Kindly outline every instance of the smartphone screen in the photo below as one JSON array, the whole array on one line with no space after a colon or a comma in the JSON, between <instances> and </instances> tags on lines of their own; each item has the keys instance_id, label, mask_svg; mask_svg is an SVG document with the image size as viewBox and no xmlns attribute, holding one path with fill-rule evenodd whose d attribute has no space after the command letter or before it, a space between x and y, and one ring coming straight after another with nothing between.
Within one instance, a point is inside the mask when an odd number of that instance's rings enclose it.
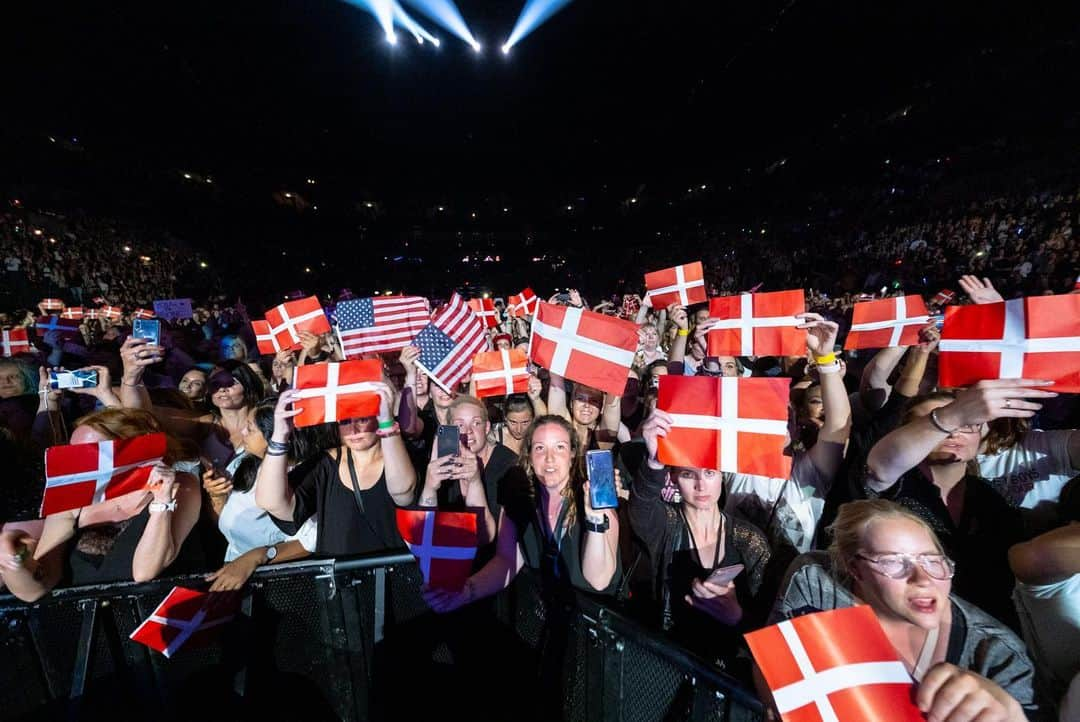
<instances>
[{"instance_id":1,"label":"smartphone screen","mask_svg":"<svg viewBox=\"0 0 1080 722\"><path fill-rule=\"evenodd\" d=\"M49 372L50 380L49 384L51 389L58 389L90 388L98 386L98 378L97 371L90 369L81 369L73 371L60 371L52 370Z\"/></svg>"},{"instance_id":2,"label":"smartphone screen","mask_svg":"<svg viewBox=\"0 0 1080 722\"><path fill-rule=\"evenodd\" d=\"M438 428L437 435L437 457L451 456L460 453L460 431L458 427L454 425L448 426L442 425Z\"/></svg>"},{"instance_id":3,"label":"smartphone screen","mask_svg":"<svg viewBox=\"0 0 1080 722\"><path fill-rule=\"evenodd\" d=\"M135 338L146 339L151 345L160 346L160 322L155 319L137 319L133 320L133 330L132 334Z\"/></svg>"},{"instance_id":4,"label":"smartphone screen","mask_svg":"<svg viewBox=\"0 0 1080 722\"><path fill-rule=\"evenodd\" d=\"M595 509L618 508L618 497L615 482L612 454L610 450L595 450L587 452L586 458L588 478L590 486L590 505Z\"/></svg>"},{"instance_id":5,"label":"smartphone screen","mask_svg":"<svg viewBox=\"0 0 1080 722\"><path fill-rule=\"evenodd\" d=\"M735 579L744 569L744 565L740 564L736 564L727 567L723 567L715 569L706 580L708 583L723 586Z\"/></svg>"}]
</instances>

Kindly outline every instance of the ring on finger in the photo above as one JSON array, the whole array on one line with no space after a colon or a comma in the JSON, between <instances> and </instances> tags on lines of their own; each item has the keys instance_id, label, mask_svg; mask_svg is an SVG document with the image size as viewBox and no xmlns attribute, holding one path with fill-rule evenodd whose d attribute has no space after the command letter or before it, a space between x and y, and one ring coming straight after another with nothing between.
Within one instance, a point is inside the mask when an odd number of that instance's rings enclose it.
<instances>
[{"instance_id":1,"label":"ring on finger","mask_svg":"<svg viewBox=\"0 0 1080 722\"><path fill-rule=\"evenodd\" d=\"M1011 408L1012 399L1006 398L1004 401L1004 407L1007 408Z\"/></svg>"}]
</instances>

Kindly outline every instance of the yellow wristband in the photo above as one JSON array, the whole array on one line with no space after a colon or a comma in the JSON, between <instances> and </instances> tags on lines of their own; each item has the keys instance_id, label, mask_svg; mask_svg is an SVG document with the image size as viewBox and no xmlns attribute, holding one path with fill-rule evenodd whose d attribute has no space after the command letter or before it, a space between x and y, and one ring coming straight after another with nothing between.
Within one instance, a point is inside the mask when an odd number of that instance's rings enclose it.
<instances>
[{"instance_id":1,"label":"yellow wristband","mask_svg":"<svg viewBox=\"0 0 1080 722\"><path fill-rule=\"evenodd\" d=\"M831 364L835 362L837 358L835 353L831 353L824 356L818 357L815 356L815 360L816 364L820 366L827 365Z\"/></svg>"},{"instance_id":2,"label":"yellow wristband","mask_svg":"<svg viewBox=\"0 0 1080 722\"><path fill-rule=\"evenodd\" d=\"M677 335L681 337L685 337L689 335L689 333L690 333L688 329L679 329L677 333Z\"/></svg>"}]
</instances>

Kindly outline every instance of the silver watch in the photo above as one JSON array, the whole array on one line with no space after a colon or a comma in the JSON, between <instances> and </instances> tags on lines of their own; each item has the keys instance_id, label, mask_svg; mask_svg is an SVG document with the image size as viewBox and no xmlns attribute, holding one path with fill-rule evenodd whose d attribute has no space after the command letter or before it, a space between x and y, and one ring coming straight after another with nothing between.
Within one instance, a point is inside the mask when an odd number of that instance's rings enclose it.
<instances>
[{"instance_id":1,"label":"silver watch","mask_svg":"<svg viewBox=\"0 0 1080 722\"><path fill-rule=\"evenodd\" d=\"M150 513L157 513L167 511L171 512L175 511L177 507L177 503L175 499L166 502L154 501L150 503L148 508Z\"/></svg>"},{"instance_id":2,"label":"silver watch","mask_svg":"<svg viewBox=\"0 0 1080 722\"><path fill-rule=\"evenodd\" d=\"M266 559L268 563L274 560L278 554L278 551L275 545L271 545L266 548L265 553Z\"/></svg>"}]
</instances>

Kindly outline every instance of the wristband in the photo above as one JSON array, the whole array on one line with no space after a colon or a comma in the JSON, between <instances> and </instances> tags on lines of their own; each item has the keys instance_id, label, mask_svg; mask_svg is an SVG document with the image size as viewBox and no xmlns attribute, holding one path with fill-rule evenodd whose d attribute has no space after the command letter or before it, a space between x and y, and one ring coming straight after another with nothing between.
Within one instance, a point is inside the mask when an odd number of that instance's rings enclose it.
<instances>
[{"instance_id":1,"label":"wristband","mask_svg":"<svg viewBox=\"0 0 1080 722\"><path fill-rule=\"evenodd\" d=\"M821 366L831 364L835 362L837 357L835 353L830 353L824 356L815 356L815 361L818 366Z\"/></svg>"},{"instance_id":2,"label":"wristband","mask_svg":"<svg viewBox=\"0 0 1080 722\"><path fill-rule=\"evenodd\" d=\"M840 364L834 361L834 362L823 366L819 365L815 368L819 374L835 374L840 372L841 368Z\"/></svg>"},{"instance_id":3,"label":"wristband","mask_svg":"<svg viewBox=\"0 0 1080 722\"><path fill-rule=\"evenodd\" d=\"M268 449L272 451L285 452L289 449L289 444L284 442L279 442L272 439L267 441Z\"/></svg>"},{"instance_id":4,"label":"wristband","mask_svg":"<svg viewBox=\"0 0 1080 722\"><path fill-rule=\"evenodd\" d=\"M288 451L282 450L277 450L269 449L265 452L265 456L271 456L275 457L282 456L286 456Z\"/></svg>"},{"instance_id":5,"label":"wristband","mask_svg":"<svg viewBox=\"0 0 1080 722\"><path fill-rule=\"evenodd\" d=\"M396 423L395 419L390 419L385 421L379 421L378 426L379 430L392 428Z\"/></svg>"},{"instance_id":6,"label":"wristband","mask_svg":"<svg viewBox=\"0 0 1080 722\"><path fill-rule=\"evenodd\" d=\"M383 427L381 423L379 428L376 432L376 436L379 438L386 438L398 435L401 433L399 424L396 421L391 423L388 427Z\"/></svg>"},{"instance_id":7,"label":"wristband","mask_svg":"<svg viewBox=\"0 0 1080 722\"><path fill-rule=\"evenodd\" d=\"M679 329L677 332L677 336L684 337L689 336L690 332L689 329Z\"/></svg>"},{"instance_id":8,"label":"wristband","mask_svg":"<svg viewBox=\"0 0 1080 722\"><path fill-rule=\"evenodd\" d=\"M150 513L157 513L167 511L172 512L176 510L177 506L176 499L166 502L154 501L150 503L148 509Z\"/></svg>"}]
</instances>

